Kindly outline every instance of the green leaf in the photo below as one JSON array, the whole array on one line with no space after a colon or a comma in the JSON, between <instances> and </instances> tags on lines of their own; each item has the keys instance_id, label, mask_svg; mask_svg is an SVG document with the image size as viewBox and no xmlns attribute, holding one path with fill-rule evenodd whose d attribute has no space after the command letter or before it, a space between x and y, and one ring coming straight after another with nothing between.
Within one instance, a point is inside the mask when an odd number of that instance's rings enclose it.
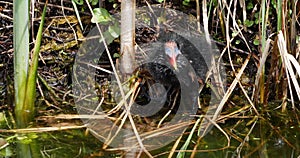
<instances>
[{"instance_id":1,"label":"green leaf","mask_svg":"<svg viewBox=\"0 0 300 158\"><path fill-rule=\"evenodd\" d=\"M247 8L248 10L253 9L253 3L249 2L247 5Z\"/></svg>"},{"instance_id":2,"label":"green leaf","mask_svg":"<svg viewBox=\"0 0 300 158\"><path fill-rule=\"evenodd\" d=\"M161 3L165 0L157 0L157 2Z\"/></svg>"},{"instance_id":3,"label":"green leaf","mask_svg":"<svg viewBox=\"0 0 300 158\"><path fill-rule=\"evenodd\" d=\"M255 19L256 18L259 18L259 14L261 13L258 12L254 14Z\"/></svg>"},{"instance_id":4,"label":"green leaf","mask_svg":"<svg viewBox=\"0 0 300 158\"><path fill-rule=\"evenodd\" d=\"M254 23L254 21L251 21L247 19L247 20L244 21L244 23L246 26L247 27L251 27Z\"/></svg>"},{"instance_id":5,"label":"green leaf","mask_svg":"<svg viewBox=\"0 0 300 158\"><path fill-rule=\"evenodd\" d=\"M255 39L253 42L254 45L259 45L259 43L260 43L258 39Z\"/></svg>"},{"instance_id":6,"label":"green leaf","mask_svg":"<svg viewBox=\"0 0 300 158\"><path fill-rule=\"evenodd\" d=\"M99 100L99 97L94 97L90 100L97 101Z\"/></svg>"},{"instance_id":7,"label":"green leaf","mask_svg":"<svg viewBox=\"0 0 300 158\"><path fill-rule=\"evenodd\" d=\"M120 54L118 53L114 53L113 56L113 58L119 58L120 56Z\"/></svg>"},{"instance_id":8,"label":"green leaf","mask_svg":"<svg viewBox=\"0 0 300 158\"><path fill-rule=\"evenodd\" d=\"M29 133L28 136L29 138L34 139L35 139L39 137L36 133Z\"/></svg>"},{"instance_id":9,"label":"green leaf","mask_svg":"<svg viewBox=\"0 0 300 158\"><path fill-rule=\"evenodd\" d=\"M25 135L21 136L18 136L17 139L23 144L30 144L33 140L27 136Z\"/></svg>"},{"instance_id":10,"label":"green leaf","mask_svg":"<svg viewBox=\"0 0 300 158\"><path fill-rule=\"evenodd\" d=\"M190 0L183 0L182 4L187 6L188 5L189 5Z\"/></svg>"},{"instance_id":11,"label":"green leaf","mask_svg":"<svg viewBox=\"0 0 300 158\"><path fill-rule=\"evenodd\" d=\"M116 24L112 26L109 26L108 31L111 35L111 36L115 38L119 37L120 33L120 27Z\"/></svg>"},{"instance_id":12,"label":"green leaf","mask_svg":"<svg viewBox=\"0 0 300 158\"><path fill-rule=\"evenodd\" d=\"M83 5L83 0L71 0L74 2L78 5Z\"/></svg>"},{"instance_id":13,"label":"green leaf","mask_svg":"<svg viewBox=\"0 0 300 158\"><path fill-rule=\"evenodd\" d=\"M238 44L236 45L240 44L241 41L240 40L236 40L235 43L236 44Z\"/></svg>"},{"instance_id":14,"label":"green leaf","mask_svg":"<svg viewBox=\"0 0 300 158\"><path fill-rule=\"evenodd\" d=\"M300 41L300 36L296 35L296 43L298 44Z\"/></svg>"},{"instance_id":15,"label":"green leaf","mask_svg":"<svg viewBox=\"0 0 300 158\"><path fill-rule=\"evenodd\" d=\"M93 6L97 4L98 4L98 0L89 0L89 1Z\"/></svg>"},{"instance_id":16,"label":"green leaf","mask_svg":"<svg viewBox=\"0 0 300 158\"><path fill-rule=\"evenodd\" d=\"M116 3L115 4L114 2L113 7L115 10L118 6L118 4Z\"/></svg>"},{"instance_id":17,"label":"green leaf","mask_svg":"<svg viewBox=\"0 0 300 158\"><path fill-rule=\"evenodd\" d=\"M276 8L277 4L276 0L271 0L271 3L274 9L275 8L276 10L277 6Z\"/></svg>"},{"instance_id":18,"label":"green leaf","mask_svg":"<svg viewBox=\"0 0 300 158\"><path fill-rule=\"evenodd\" d=\"M96 8L94 9L93 10L94 16L92 17L91 22L94 23L104 23L104 24L112 20L112 18L108 11L106 9L102 8Z\"/></svg>"},{"instance_id":19,"label":"green leaf","mask_svg":"<svg viewBox=\"0 0 300 158\"><path fill-rule=\"evenodd\" d=\"M109 31L110 30L108 30L104 32L103 35L105 40L107 44L109 44L116 38L114 37L113 37ZM103 39L101 38L100 37L99 42L103 42Z\"/></svg>"}]
</instances>

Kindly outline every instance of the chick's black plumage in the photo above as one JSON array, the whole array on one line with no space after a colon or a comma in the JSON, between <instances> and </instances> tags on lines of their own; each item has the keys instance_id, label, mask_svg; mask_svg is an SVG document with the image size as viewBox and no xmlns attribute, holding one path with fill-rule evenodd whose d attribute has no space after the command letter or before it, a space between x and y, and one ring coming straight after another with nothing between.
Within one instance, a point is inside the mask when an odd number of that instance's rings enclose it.
<instances>
[{"instance_id":1,"label":"chick's black plumage","mask_svg":"<svg viewBox=\"0 0 300 158\"><path fill-rule=\"evenodd\" d=\"M197 109L196 100L198 94L199 84L198 80L204 80L207 67L203 58L196 48L190 43L182 38L165 38L153 43L142 45L140 50L136 51L136 58L139 66L136 71L139 71L139 77L145 81L140 86L141 89L140 96L135 102L143 106L148 106L147 103L151 100L156 100L158 103L161 98L166 98L163 104L162 102L164 108L184 112ZM157 90L159 91L154 91L155 95L149 96L149 88L144 88L158 83L163 85L165 91ZM182 106L189 107L186 109L180 109L179 105ZM138 108L133 106L133 110Z\"/></svg>"}]
</instances>

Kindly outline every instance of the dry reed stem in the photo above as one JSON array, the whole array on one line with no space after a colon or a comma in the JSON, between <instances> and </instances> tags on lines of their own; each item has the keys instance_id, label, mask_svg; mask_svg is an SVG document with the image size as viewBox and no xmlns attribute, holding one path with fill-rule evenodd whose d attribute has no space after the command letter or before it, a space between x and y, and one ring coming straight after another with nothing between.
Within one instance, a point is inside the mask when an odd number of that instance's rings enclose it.
<instances>
[{"instance_id":1,"label":"dry reed stem","mask_svg":"<svg viewBox=\"0 0 300 158\"><path fill-rule=\"evenodd\" d=\"M30 128L14 129L7 130L1 129L0 128L0 133L17 133L21 134L28 133L38 133L42 132L59 131L63 130L78 129L85 128L88 126L84 125L80 125L82 126L69 126L53 127L46 127Z\"/></svg>"},{"instance_id":2,"label":"dry reed stem","mask_svg":"<svg viewBox=\"0 0 300 158\"><path fill-rule=\"evenodd\" d=\"M62 119L66 120L77 119L106 119L104 118L114 119L113 117L109 117L105 114L89 115L85 115L69 114L58 114L60 115L52 116L42 116L39 118L52 119Z\"/></svg>"},{"instance_id":3,"label":"dry reed stem","mask_svg":"<svg viewBox=\"0 0 300 158\"><path fill-rule=\"evenodd\" d=\"M217 119L223 108L223 107L227 101L229 97L233 91L240 79L240 78L242 75L250 59L250 55L251 57L250 53L247 58L243 64L240 70L236 76L234 80L226 92L219 105L218 106L218 107L214 115L212 120L215 122Z\"/></svg>"},{"instance_id":4,"label":"dry reed stem","mask_svg":"<svg viewBox=\"0 0 300 158\"><path fill-rule=\"evenodd\" d=\"M269 38L266 42L265 48L263 52L262 51L262 55L259 62L259 66L256 74L255 81L255 85L253 89L253 94L251 98L252 102L253 101L258 99L256 97L260 96L258 95L260 91L259 90L260 88L264 88L263 87L259 87L259 84L261 76L265 74L263 74L263 69L264 69L267 58L270 52L269 53L271 39Z\"/></svg>"},{"instance_id":5,"label":"dry reed stem","mask_svg":"<svg viewBox=\"0 0 300 158\"><path fill-rule=\"evenodd\" d=\"M296 66L296 71L297 71L299 75L300 71L300 69L299 71L300 66L299 64L293 56L289 54L288 53L285 39L284 38L282 31L279 31L278 36L278 43L277 41L279 51L282 59L283 64L285 68L287 74L286 75L288 80L288 84L290 92L290 95L292 103L292 107L295 108L293 94L291 82L292 81L294 87L299 100L300 100L300 88L293 69L292 65L292 63L295 68ZM286 110L286 106L283 106L282 109L284 111ZM286 105L285 103L284 105Z\"/></svg>"}]
</instances>

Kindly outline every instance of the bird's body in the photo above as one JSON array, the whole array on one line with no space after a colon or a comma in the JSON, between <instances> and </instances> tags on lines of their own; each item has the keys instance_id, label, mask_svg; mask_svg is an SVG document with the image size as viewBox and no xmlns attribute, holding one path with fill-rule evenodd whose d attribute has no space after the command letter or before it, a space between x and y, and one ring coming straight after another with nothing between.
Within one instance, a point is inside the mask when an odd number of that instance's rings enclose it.
<instances>
[{"instance_id":1,"label":"bird's body","mask_svg":"<svg viewBox=\"0 0 300 158\"><path fill-rule=\"evenodd\" d=\"M140 88L145 90L140 92L140 96L145 96L142 100L147 101L155 99L159 100L160 96L167 96L164 107L168 109L178 110L184 113L187 111L194 111L197 107L196 103L196 99L198 95L199 85L201 83L197 82L202 79L207 70L206 66L204 69L193 67L197 65L197 59L204 64L206 63L198 59L200 57L196 57L197 53L193 51L197 51L197 49L187 45L187 48L194 48L190 50L182 49L185 51L181 51L178 46L176 42L180 42L182 41L168 40L162 42L158 41L150 44L142 45L140 50L138 50L136 54L138 65L140 65L138 69L140 76L145 81L140 86ZM147 93L147 88L142 88L145 86L150 87L156 83L158 83L164 86L165 91L158 90L155 95L159 97L149 99L149 90ZM180 109L179 105L183 104L186 105L187 109ZM141 102L141 100L136 101L147 106L147 104ZM178 106L173 106L176 104ZM193 54L195 57L193 58Z\"/></svg>"}]
</instances>

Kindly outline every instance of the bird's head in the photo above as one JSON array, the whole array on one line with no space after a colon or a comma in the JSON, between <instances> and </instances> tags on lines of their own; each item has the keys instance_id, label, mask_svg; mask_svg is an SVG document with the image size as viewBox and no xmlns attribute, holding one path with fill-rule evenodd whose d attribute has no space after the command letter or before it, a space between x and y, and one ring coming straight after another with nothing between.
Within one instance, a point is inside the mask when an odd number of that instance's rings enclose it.
<instances>
[{"instance_id":1,"label":"bird's head","mask_svg":"<svg viewBox=\"0 0 300 158\"><path fill-rule=\"evenodd\" d=\"M169 42L166 42L164 46L165 52L167 56L169 59L170 64L173 66L176 71L177 69L177 58L180 53L181 55L181 53L177 46L176 42L172 41L167 41Z\"/></svg>"}]
</instances>

